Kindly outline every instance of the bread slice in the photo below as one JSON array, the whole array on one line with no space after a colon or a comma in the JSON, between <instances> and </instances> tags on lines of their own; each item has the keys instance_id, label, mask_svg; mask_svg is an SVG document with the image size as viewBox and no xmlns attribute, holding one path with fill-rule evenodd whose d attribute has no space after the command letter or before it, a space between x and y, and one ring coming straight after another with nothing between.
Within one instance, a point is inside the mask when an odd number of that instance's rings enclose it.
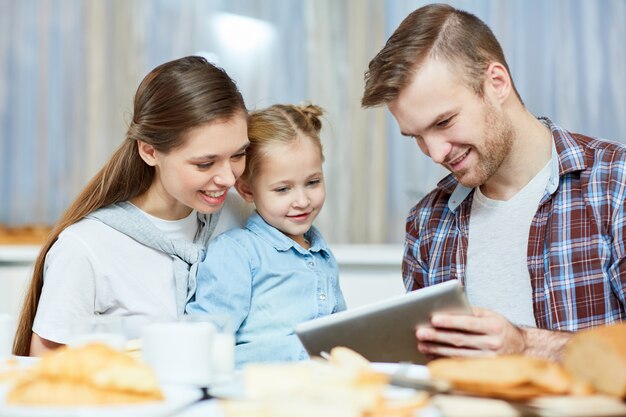
<instances>
[{"instance_id":1,"label":"bread slice","mask_svg":"<svg viewBox=\"0 0 626 417\"><path fill-rule=\"evenodd\" d=\"M23 376L7 394L7 404L44 405L70 405L119 404L163 400L163 394L159 388L157 378L151 368L123 353L100 344L92 344L74 348L62 347L46 355Z\"/></svg>"},{"instance_id":2,"label":"bread slice","mask_svg":"<svg viewBox=\"0 0 626 417\"><path fill-rule=\"evenodd\" d=\"M572 337L565 349L563 363L565 367L574 377L591 383L597 391L621 398L626 398L626 323L580 331Z\"/></svg>"},{"instance_id":3,"label":"bread slice","mask_svg":"<svg viewBox=\"0 0 626 417\"><path fill-rule=\"evenodd\" d=\"M546 360L519 355L504 355L504 356L473 358L442 358L431 361L428 365L431 378L449 381L456 389L477 395L519 400L545 395L565 394L569 392L574 382L569 374L559 365Z\"/></svg>"}]
</instances>

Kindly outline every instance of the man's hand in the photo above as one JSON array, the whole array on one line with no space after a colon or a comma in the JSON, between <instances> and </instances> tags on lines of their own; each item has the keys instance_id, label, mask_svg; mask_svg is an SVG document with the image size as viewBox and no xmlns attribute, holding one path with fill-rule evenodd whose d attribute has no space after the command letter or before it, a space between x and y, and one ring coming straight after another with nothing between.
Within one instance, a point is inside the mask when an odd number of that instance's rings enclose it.
<instances>
[{"instance_id":1,"label":"man's hand","mask_svg":"<svg viewBox=\"0 0 626 417\"><path fill-rule=\"evenodd\" d=\"M530 328L520 328L514 325L501 315L485 309L473 307L474 316L454 314L436 314L432 317L430 326L419 326L416 332L418 343L417 349L429 357L461 357L484 356L508 354L522 354L556 361L560 361L565 346L572 333Z\"/></svg>"},{"instance_id":2,"label":"man's hand","mask_svg":"<svg viewBox=\"0 0 626 417\"><path fill-rule=\"evenodd\" d=\"M454 314L435 314L431 319L431 326L421 326L417 328L418 350L430 356L453 356L457 357L498 355L502 354L525 353L525 343L524 332L499 314L483 309L474 307L474 316Z\"/></svg>"}]
</instances>

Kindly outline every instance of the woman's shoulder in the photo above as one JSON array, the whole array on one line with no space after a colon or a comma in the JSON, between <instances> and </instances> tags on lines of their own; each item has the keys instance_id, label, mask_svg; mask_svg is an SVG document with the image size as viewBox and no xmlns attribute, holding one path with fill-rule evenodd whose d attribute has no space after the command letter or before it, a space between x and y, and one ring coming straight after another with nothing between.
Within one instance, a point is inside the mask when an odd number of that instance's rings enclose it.
<instances>
[{"instance_id":1,"label":"woman's shoulder","mask_svg":"<svg viewBox=\"0 0 626 417\"><path fill-rule=\"evenodd\" d=\"M69 234L76 234L81 235L90 234L94 232L101 232L111 228L103 223L95 219L89 218L83 218L77 222L72 224L62 231L60 235Z\"/></svg>"},{"instance_id":2,"label":"woman's shoulder","mask_svg":"<svg viewBox=\"0 0 626 417\"><path fill-rule=\"evenodd\" d=\"M125 236L109 226L95 219L85 218L69 226L59 234L59 240L73 239L89 242L87 241L106 239L120 235Z\"/></svg>"},{"instance_id":3,"label":"woman's shoulder","mask_svg":"<svg viewBox=\"0 0 626 417\"><path fill-rule=\"evenodd\" d=\"M57 241L54 246L73 247L82 247L104 252L111 250L118 252L120 249L138 246L143 246L132 238L95 219L85 218L69 226L60 233Z\"/></svg>"}]
</instances>

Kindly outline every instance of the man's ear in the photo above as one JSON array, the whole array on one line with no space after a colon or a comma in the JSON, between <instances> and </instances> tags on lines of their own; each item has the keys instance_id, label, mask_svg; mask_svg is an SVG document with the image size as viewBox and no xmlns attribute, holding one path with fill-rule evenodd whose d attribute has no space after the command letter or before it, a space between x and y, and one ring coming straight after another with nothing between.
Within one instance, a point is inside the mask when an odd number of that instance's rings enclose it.
<instances>
[{"instance_id":1,"label":"man's ear","mask_svg":"<svg viewBox=\"0 0 626 417\"><path fill-rule=\"evenodd\" d=\"M498 62L492 62L486 70L485 85L485 93L491 95L496 100L501 103L504 103L508 98L513 90L511 77L508 71L504 65Z\"/></svg>"},{"instance_id":2,"label":"man's ear","mask_svg":"<svg viewBox=\"0 0 626 417\"><path fill-rule=\"evenodd\" d=\"M158 163L157 159L156 152L155 148L151 145L147 143L137 139L137 145L139 154L142 159L150 166L154 166Z\"/></svg>"},{"instance_id":3,"label":"man's ear","mask_svg":"<svg viewBox=\"0 0 626 417\"><path fill-rule=\"evenodd\" d=\"M240 178L235 182L235 183L234 187L244 200L249 203L253 203L253 194L251 189L248 183Z\"/></svg>"}]
</instances>

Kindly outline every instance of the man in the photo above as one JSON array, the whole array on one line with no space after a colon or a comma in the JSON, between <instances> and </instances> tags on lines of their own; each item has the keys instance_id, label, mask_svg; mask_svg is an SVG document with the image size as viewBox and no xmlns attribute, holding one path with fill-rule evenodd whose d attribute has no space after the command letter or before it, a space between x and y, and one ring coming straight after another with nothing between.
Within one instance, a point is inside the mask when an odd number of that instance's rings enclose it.
<instances>
[{"instance_id":1,"label":"man","mask_svg":"<svg viewBox=\"0 0 626 417\"><path fill-rule=\"evenodd\" d=\"M626 147L565 131L546 118L535 118L525 107L515 87L501 47L489 28L473 15L442 4L425 6L408 15L369 66L362 104L366 107L387 105L404 135L415 139L422 152L452 173L409 212L402 274L408 291L452 279L463 281L471 304L476 306L473 316L442 314L433 315L430 326L417 328L418 350L432 356L468 356L519 353L559 360L572 331L626 320L625 226L624 211L626 188Z\"/></svg>"}]
</instances>

